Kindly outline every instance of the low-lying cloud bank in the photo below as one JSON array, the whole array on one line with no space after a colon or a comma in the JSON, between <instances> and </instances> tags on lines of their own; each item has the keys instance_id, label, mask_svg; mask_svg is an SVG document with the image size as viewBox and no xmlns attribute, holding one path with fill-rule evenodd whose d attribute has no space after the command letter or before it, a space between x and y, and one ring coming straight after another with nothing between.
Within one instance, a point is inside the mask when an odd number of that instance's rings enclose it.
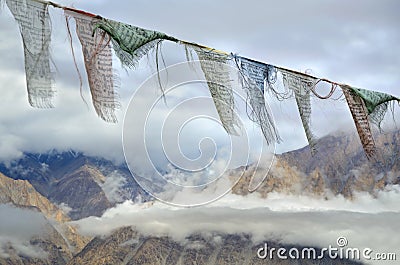
<instances>
[{"instance_id":1,"label":"low-lying cloud bank","mask_svg":"<svg viewBox=\"0 0 400 265\"><path fill-rule=\"evenodd\" d=\"M18 256L24 256L36 258L41 258L47 255L44 251L30 243L30 241L33 237L42 235L45 231L45 227L48 222L42 214L33 210L16 208L11 205L0 205L0 214L1 218L0 223L0 258L10 258L8 249L12 248Z\"/></svg>"},{"instance_id":2,"label":"low-lying cloud bank","mask_svg":"<svg viewBox=\"0 0 400 265\"><path fill-rule=\"evenodd\" d=\"M277 194L271 194L268 199L261 199L255 194L244 197L231 194L216 202L207 206L192 208L176 208L157 202L150 204L136 205L129 201L121 204L109 210L101 217L91 217L74 222L79 228L82 233L89 235L107 235L117 228L124 226L132 226L145 235L166 235L178 241L182 241L188 236L194 233L204 233L211 232L232 234L242 233L251 235L255 243L271 240L283 243L322 247L335 246L337 238L346 237L349 243L349 247L370 248L376 252L397 252L400 240L396 235L400 229L400 186L394 186L390 190L378 193L376 198L366 193L359 193L352 202L342 197L333 197L328 200L302 196L292 196Z\"/></svg>"}]
</instances>

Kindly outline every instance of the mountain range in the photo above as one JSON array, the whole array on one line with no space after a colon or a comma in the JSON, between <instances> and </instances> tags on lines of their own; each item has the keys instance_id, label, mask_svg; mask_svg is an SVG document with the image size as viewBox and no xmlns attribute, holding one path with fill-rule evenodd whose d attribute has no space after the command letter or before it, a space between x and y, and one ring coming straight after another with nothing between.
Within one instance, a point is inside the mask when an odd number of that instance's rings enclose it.
<instances>
[{"instance_id":1,"label":"mountain range","mask_svg":"<svg viewBox=\"0 0 400 265\"><path fill-rule=\"evenodd\" d=\"M270 192L281 192L291 194L300 194L318 196L323 196L329 193L335 195L340 194L347 198L353 198L355 192L367 192L374 195L388 185L400 184L400 130L381 134L375 137L377 149L375 157L367 159L357 136L340 133L321 138L317 144L318 150L316 154L312 156L308 146L301 149L289 152L276 156L274 163L260 188L256 191L266 198ZM234 193L244 195L249 193L247 188L250 182L251 176L246 173L233 189Z\"/></svg>"},{"instance_id":2,"label":"mountain range","mask_svg":"<svg viewBox=\"0 0 400 265\"><path fill-rule=\"evenodd\" d=\"M27 180L35 189L39 193L53 203L60 206L68 209L68 214L71 219L75 220L90 216L101 216L106 209L113 207L117 203L127 200L144 199L149 197L135 182L126 166L116 165L112 162L101 158L85 156L84 154L72 151L58 153L60 152L53 150L45 154L37 154L27 153L23 157L8 164L0 164L0 172L9 177L16 180Z\"/></svg>"},{"instance_id":3,"label":"mountain range","mask_svg":"<svg viewBox=\"0 0 400 265\"><path fill-rule=\"evenodd\" d=\"M0 245L0 264L176 264L265 264L254 255L260 246L251 242L248 235L226 234L217 235L220 240L216 242L199 234L190 235L183 244L165 236L153 237L142 235L131 227L123 227L104 237L90 237L81 235L70 221L92 216L101 216L105 211L126 200L141 202L152 200L150 196L137 184L126 166L117 164L102 158L87 156L76 151L60 152L53 150L45 154L27 153L22 157L9 163L0 163L0 205L6 205L41 214L46 220L44 232L31 238L29 244L47 254L41 257L30 257L17 249L12 243ZM320 139L317 144L318 152L312 157L308 147L276 156L274 164L262 185L257 191L263 198L272 192L295 194L304 194L323 197L328 193L339 194L351 199L356 191L365 191L373 194L389 185L400 184L400 130L376 136L376 142L379 147L375 160L367 160L356 136L344 134L331 135ZM236 194L247 195L250 176L246 174L231 191ZM356 264L355 262L343 260L327 260L312 261L305 260L302 264ZM267 264L300 264L282 260L274 260ZM269 245L290 248L291 246L270 240ZM236 170L232 170L229 174L235 174Z\"/></svg>"}]
</instances>

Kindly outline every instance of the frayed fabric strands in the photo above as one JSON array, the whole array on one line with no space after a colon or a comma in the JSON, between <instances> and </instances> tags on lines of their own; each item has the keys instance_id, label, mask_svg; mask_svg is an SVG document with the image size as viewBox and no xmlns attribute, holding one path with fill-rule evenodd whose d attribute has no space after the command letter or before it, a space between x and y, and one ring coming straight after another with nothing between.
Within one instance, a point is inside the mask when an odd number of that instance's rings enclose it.
<instances>
[{"instance_id":1,"label":"frayed fabric strands","mask_svg":"<svg viewBox=\"0 0 400 265\"><path fill-rule=\"evenodd\" d=\"M315 137L311 130L311 95L310 93L317 81L315 78L310 77L301 75L294 73L288 71L280 70L282 75L284 87L289 90L294 92L296 101L301 119L305 132L312 154L315 154L316 150L316 144Z\"/></svg>"},{"instance_id":2,"label":"frayed fabric strands","mask_svg":"<svg viewBox=\"0 0 400 265\"><path fill-rule=\"evenodd\" d=\"M388 94L375 91L371 91L359 88L349 87L352 91L352 92L356 94L363 100L366 107L368 111L368 116L371 122L375 124L379 127L387 111L389 102L392 101L400 101L400 99Z\"/></svg>"},{"instance_id":3,"label":"frayed fabric strands","mask_svg":"<svg viewBox=\"0 0 400 265\"><path fill-rule=\"evenodd\" d=\"M88 80L94 107L98 115L104 120L108 122L117 122L115 111L119 106L115 89L113 69L112 66L112 52L110 42L110 38L107 33L100 29L94 30L95 25L98 23L99 19L97 18L84 15L71 11L65 11L67 16L75 17L76 25L76 32L81 43Z\"/></svg>"},{"instance_id":4,"label":"frayed fabric strands","mask_svg":"<svg viewBox=\"0 0 400 265\"><path fill-rule=\"evenodd\" d=\"M247 113L250 119L254 122L259 125L268 145L269 144L279 142L281 141L278 132L274 123L273 118L266 107L265 103L264 94L264 80L269 78L268 75L271 69L267 65L263 65L259 63L254 63L244 58L234 58L239 66L240 64L240 73L242 82L242 86L245 90L247 94L247 100L251 107L251 111Z\"/></svg>"},{"instance_id":5,"label":"frayed fabric strands","mask_svg":"<svg viewBox=\"0 0 400 265\"><path fill-rule=\"evenodd\" d=\"M252 109L250 113L247 113L250 119L258 125L259 125L264 136L266 140L267 144L275 143L279 143L281 140L279 136L278 132L273 121L273 118L266 108L264 96L263 94L255 84L249 83L245 84L244 88L246 91L249 103Z\"/></svg>"},{"instance_id":6,"label":"frayed fabric strands","mask_svg":"<svg viewBox=\"0 0 400 265\"><path fill-rule=\"evenodd\" d=\"M222 124L227 133L231 135L239 135L236 128L240 128L237 115L235 113L234 97L231 85L231 81L229 69L227 67L228 55L209 50L201 47L193 46L194 51L196 52L200 61L201 67L207 81L208 86Z\"/></svg>"},{"instance_id":7,"label":"frayed fabric strands","mask_svg":"<svg viewBox=\"0 0 400 265\"><path fill-rule=\"evenodd\" d=\"M373 157L376 152L375 144L368 119L368 110L362 98L357 94L354 91L350 86L343 85L341 87L344 94L350 110L354 121L364 150L368 158Z\"/></svg>"},{"instance_id":8,"label":"frayed fabric strands","mask_svg":"<svg viewBox=\"0 0 400 265\"><path fill-rule=\"evenodd\" d=\"M144 29L119 22L102 18L96 24L96 28L100 28L109 34L112 39L113 48L118 58L119 58L123 65L133 68L138 64L139 60L157 45L160 41L165 40L178 41L176 39L160 32Z\"/></svg>"},{"instance_id":9,"label":"frayed fabric strands","mask_svg":"<svg viewBox=\"0 0 400 265\"><path fill-rule=\"evenodd\" d=\"M49 108L54 107L52 100L55 94L55 90L53 86L53 73L51 72L50 61L51 24L47 4L28 0L7 0L6 2L8 7L18 23L23 40L26 78L29 102L31 106L41 108Z\"/></svg>"}]
</instances>

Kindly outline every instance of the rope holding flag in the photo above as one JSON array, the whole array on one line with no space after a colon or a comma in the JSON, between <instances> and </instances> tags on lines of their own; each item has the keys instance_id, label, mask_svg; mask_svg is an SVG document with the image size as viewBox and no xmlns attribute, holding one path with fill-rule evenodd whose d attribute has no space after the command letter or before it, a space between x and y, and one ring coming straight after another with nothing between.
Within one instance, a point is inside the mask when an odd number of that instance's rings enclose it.
<instances>
[{"instance_id":1,"label":"rope holding flag","mask_svg":"<svg viewBox=\"0 0 400 265\"><path fill-rule=\"evenodd\" d=\"M22 37L24 49L25 69L29 103L32 107L43 108L52 108L54 106L52 101L55 93L53 86L53 73L51 72L50 61L51 24L47 4L29 0L6 0L7 5L19 25L20 31Z\"/></svg>"},{"instance_id":2,"label":"rope holding flag","mask_svg":"<svg viewBox=\"0 0 400 265\"><path fill-rule=\"evenodd\" d=\"M217 111L224 129L231 135L238 135L239 122L235 112L235 105L229 71L220 66L227 64L230 60L235 59L251 108L251 112L247 114L251 120L259 125L268 143L281 141L271 116L266 108L264 94L269 93L281 101L295 97L301 119L312 153L315 153L315 137L311 130L311 96L324 100L330 98L338 86L342 88L367 157L372 157L375 152L375 145L370 126L370 122L380 127L390 103L394 101L400 102L399 98L383 93L353 87L303 73L231 54L191 42L177 39L161 32L149 30L107 19L85 11L63 6L53 2L44 0L0 0L0 9L5 1L18 24L23 42L27 90L30 106L44 108L53 107L53 98L55 94L53 74L51 70L50 44L51 40L51 22L47 6L63 9L65 14L75 18L77 26L76 31L82 46L83 56L94 107L98 115L105 121L116 122L115 109L119 108L112 62L112 47L124 66L135 68L141 58L152 50L156 49L157 72L159 73L159 45L165 40L185 45L186 56L188 60L193 57L191 52L194 50L198 57ZM319 81L327 82L332 86L328 95L321 95L315 91ZM283 81L283 91L275 85L280 71Z\"/></svg>"},{"instance_id":3,"label":"rope holding flag","mask_svg":"<svg viewBox=\"0 0 400 265\"><path fill-rule=\"evenodd\" d=\"M92 97L92 101L97 114L104 120L108 122L116 122L117 120L115 113L115 109L119 107L116 94L114 77L112 65L112 53L110 43L110 37L102 29L95 29L95 25L99 22L99 18L84 15L71 11L65 10L65 14L74 18L76 22L76 32L81 43L85 66L88 78L89 85Z\"/></svg>"}]
</instances>

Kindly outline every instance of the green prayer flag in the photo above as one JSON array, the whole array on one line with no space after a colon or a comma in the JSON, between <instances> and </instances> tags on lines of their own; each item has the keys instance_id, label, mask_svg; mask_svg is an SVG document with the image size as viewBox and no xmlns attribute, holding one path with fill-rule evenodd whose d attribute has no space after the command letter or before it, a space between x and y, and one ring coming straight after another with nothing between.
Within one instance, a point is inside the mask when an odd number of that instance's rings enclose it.
<instances>
[{"instance_id":1,"label":"green prayer flag","mask_svg":"<svg viewBox=\"0 0 400 265\"><path fill-rule=\"evenodd\" d=\"M388 94L380 92L367 90L359 88L356 88L348 86L348 90L349 89L363 101L368 113L368 117L371 122L375 124L379 127L387 111L389 102L394 100L400 102L400 99Z\"/></svg>"},{"instance_id":2,"label":"green prayer flag","mask_svg":"<svg viewBox=\"0 0 400 265\"><path fill-rule=\"evenodd\" d=\"M362 98L365 104L369 114L373 113L378 106L385 103L390 101L395 100L399 101L400 99L388 94L380 92L367 90L358 88L351 87L351 90L356 94Z\"/></svg>"},{"instance_id":3,"label":"green prayer flag","mask_svg":"<svg viewBox=\"0 0 400 265\"><path fill-rule=\"evenodd\" d=\"M102 18L96 25L95 29L100 28L109 34L112 39L113 47L117 55L123 64L131 67L135 67L140 59L158 44L162 40L178 41L178 40L163 33L151 30L148 30L108 19Z\"/></svg>"}]
</instances>

